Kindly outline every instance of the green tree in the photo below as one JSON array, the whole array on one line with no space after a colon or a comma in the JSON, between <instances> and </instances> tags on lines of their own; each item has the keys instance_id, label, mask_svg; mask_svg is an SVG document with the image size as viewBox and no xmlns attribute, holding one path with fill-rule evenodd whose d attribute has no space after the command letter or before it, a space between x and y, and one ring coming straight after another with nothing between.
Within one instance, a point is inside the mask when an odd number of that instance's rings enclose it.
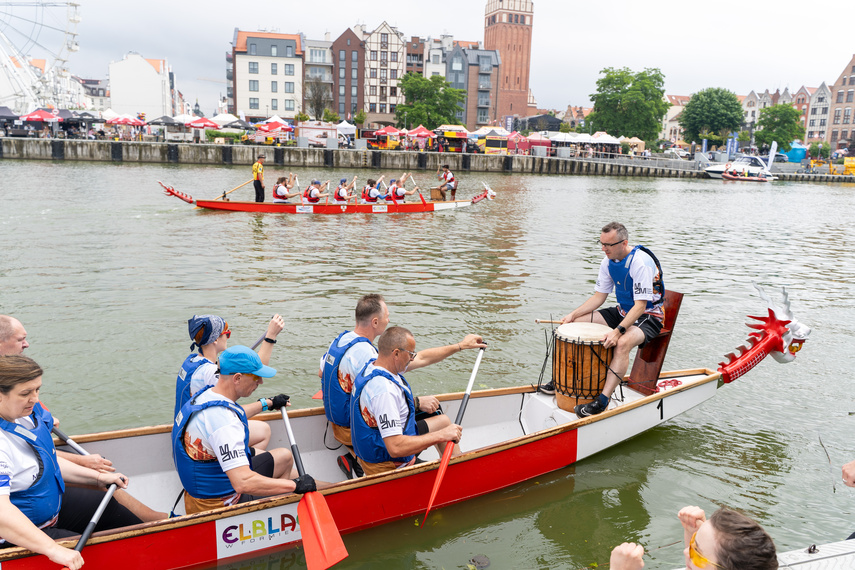
<instances>
[{"instance_id":1,"label":"green tree","mask_svg":"<svg viewBox=\"0 0 855 570\"><path fill-rule=\"evenodd\" d=\"M796 139L804 139L805 130L800 121L800 111L787 104L781 104L761 109L757 126L760 130L755 132L755 140L760 144L769 145L776 140L782 152L788 152L791 148L791 142Z\"/></svg>"},{"instance_id":2,"label":"green tree","mask_svg":"<svg viewBox=\"0 0 855 570\"><path fill-rule=\"evenodd\" d=\"M679 122L684 130L684 139L698 141L704 138L709 138L703 135L711 133L718 135L721 140L726 139L731 132L739 129L743 121L743 110L738 98L734 93L722 88L707 88L693 95L682 111Z\"/></svg>"},{"instance_id":3,"label":"green tree","mask_svg":"<svg viewBox=\"0 0 855 570\"><path fill-rule=\"evenodd\" d=\"M323 112L323 121L326 122L337 123L341 122L339 114L327 108L325 108Z\"/></svg>"},{"instance_id":4,"label":"green tree","mask_svg":"<svg viewBox=\"0 0 855 570\"><path fill-rule=\"evenodd\" d=\"M431 130L442 124L455 123L456 114L461 108L457 105L465 101L466 94L464 90L452 88L448 82L441 76L437 75L428 78L412 73L408 73L398 82L406 103L396 106L396 118L398 127L403 127L405 122L414 125L423 124L427 129Z\"/></svg>"},{"instance_id":5,"label":"green tree","mask_svg":"<svg viewBox=\"0 0 855 570\"><path fill-rule=\"evenodd\" d=\"M821 149L817 142L812 142L809 148L809 153L811 157L815 159L819 157L826 159L830 156L831 150L831 146L827 143L823 143Z\"/></svg>"},{"instance_id":6,"label":"green tree","mask_svg":"<svg viewBox=\"0 0 855 570\"><path fill-rule=\"evenodd\" d=\"M571 127L569 123L563 122L562 121L559 128L559 132L563 133L567 133L571 132Z\"/></svg>"},{"instance_id":7,"label":"green tree","mask_svg":"<svg viewBox=\"0 0 855 570\"><path fill-rule=\"evenodd\" d=\"M364 124L365 120L366 120L367 116L364 110L360 109L353 117L354 124L359 125L360 125Z\"/></svg>"},{"instance_id":8,"label":"green tree","mask_svg":"<svg viewBox=\"0 0 855 570\"><path fill-rule=\"evenodd\" d=\"M604 76L597 80L597 92L591 95L594 105L594 111L587 117L586 124L597 130L604 130L615 136L622 135L628 137L636 136L645 140L655 139L661 129L661 121L670 106L664 99L664 77L659 69L651 68L635 73L628 68L605 68L600 73Z\"/></svg>"},{"instance_id":9,"label":"green tree","mask_svg":"<svg viewBox=\"0 0 855 570\"><path fill-rule=\"evenodd\" d=\"M298 112L295 116L295 121L300 122L310 121L310 116L307 114L302 112Z\"/></svg>"}]
</instances>

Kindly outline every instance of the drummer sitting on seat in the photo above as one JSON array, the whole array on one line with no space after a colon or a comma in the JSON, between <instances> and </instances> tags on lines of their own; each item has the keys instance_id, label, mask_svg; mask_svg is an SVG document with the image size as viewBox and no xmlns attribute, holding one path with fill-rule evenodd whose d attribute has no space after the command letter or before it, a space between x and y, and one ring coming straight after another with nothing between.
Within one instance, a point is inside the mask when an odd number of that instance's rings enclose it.
<instances>
[{"instance_id":1,"label":"drummer sitting on seat","mask_svg":"<svg viewBox=\"0 0 855 570\"><path fill-rule=\"evenodd\" d=\"M352 443L360 465L368 476L415 464L417 455L432 445L436 445L440 455L444 450L439 445L449 441L459 442L463 429L440 411L439 401L433 396L416 397L402 375L417 356L415 339L409 331L402 327L391 327L382 334L378 342L378 357L368 362L355 380L350 410ZM461 450L455 445L454 454L459 454Z\"/></svg>"},{"instance_id":2,"label":"drummer sitting on seat","mask_svg":"<svg viewBox=\"0 0 855 570\"><path fill-rule=\"evenodd\" d=\"M576 415L582 417L598 414L606 410L611 396L628 369L630 352L634 347L641 346L659 334L663 323L664 288L661 268L657 259L643 246L628 246L628 231L623 224L612 222L602 228L599 243L606 256L602 261L595 287L594 295L562 319L562 323L579 322L592 322L606 325L614 329L603 338L605 348L616 347L603 390L594 402L574 407ZM607 299L613 289L617 298L618 306L597 310ZM551 382L540 389L547 393L554 393L554 386Z\"/></svg>"}]
</instances>

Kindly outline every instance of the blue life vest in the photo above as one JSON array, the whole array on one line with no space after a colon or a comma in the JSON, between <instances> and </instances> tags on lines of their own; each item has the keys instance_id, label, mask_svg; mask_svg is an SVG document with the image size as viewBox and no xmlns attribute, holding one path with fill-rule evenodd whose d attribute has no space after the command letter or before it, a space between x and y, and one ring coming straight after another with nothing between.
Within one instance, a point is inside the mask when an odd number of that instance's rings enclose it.
<instances>
[{"instance_id":1,"label":"blue life vest","mask_svg":"<svg viewBox=\"0 0 855 570\"><path fill-rule=\"evenodd\" d=\"M28 489L11 493L10 500L36 527L51 521L59 512L65 488L51 434L53 419L50 413L42 407L40 403L35 404L31 418L36 426L32 431L19 424L10 422L0 418L0 428L11 434L24 440L33 450L39 465L39 472L36 479Z\"/></svg>"},{"instance_id":2,"label":"blue life vest","mask_svg":"<svg viewBox=\"0 0 855 570\"><path fill-rule=\"evenodd\" d=\"M411 389L403 376L399 376L405 385L400 385L389 372L376 367L367 377L363 375L365 368L356 378L351 403L351 435L354 449L358 458L371 463L379 463L389 461L400 463L407 463L413 459L414 455L401 458L394 458L389 454L377 425L372 426L368 425L360 407L360 397L363 390L369 381L378 376L382 376L401 390L406 400L408 408L408 413L403 430L403 435L410 436L418 436L415 419L415 404ZM374 363L372 359L368 364Z\"/></svg>"},{"instance_id":3,"label":"blue life vest","mask_svg":"<svg viewBox=\"0 0 855 570\"><path fill-rule=\"evenodd\" d=\"M249 432L246 415L241 407L233 403L222 400L209 401L199 405L195 404L196 399L212 386L208 386L198 392L185 404L176 416L172 429L172 438L173 460L184 488L193 498L208 499L224 497L236 493L226 473L222 470L217 459L205 460L193 460L188 454L184 445L184 434L191 416L196 413L213 406L227 407L240 418L244 428L244 442L245 454L251 465L251 453L249 445Z\"/></svg>"},{"instance_id":4,"label":"blue life vest","mask_svg":"<svg viewBox=\"0 0 855 570\"><path fill-rule=\"evenodd\" d=\"M647 301L645 312L649 311L662 305L664 301L664 279L660 263L650 250L637 244L623 260L615 261L609 259L608 270L613 282L617 301L624 313L630 311L634 305L634 283L630 273L630 268L636 251L640 249L649 255L656 265L659 274L658 279L654 276L653 285L653 294L661 296L657 302Z\"/></svg>"},{"instance_id":5,"label":"blue life vest","mask_svg":"<svg viewBox=\"0 0 855 570\"><path fill-rule=\"evenodd\" d=\"M340 338L351 331L346 330L335 339L324 357L322 385L324 407L327 420L339 426L349 428L351 424L350 404L351 400L351 393L346 391L339 382L339 367L344 356L348 349L360 342L371 342L367 338L360 336L343 346L338 345Z\"/></svg>"},{"instance_id":6,"label":"blue life vest","mask_svg":"<svg viewBox=\"0 0 855 570\"><path fill-rule=\"evenodd\" d=\"M174 414L176 417L183 406L191 398L190 387L191 379L198 367L206 363L212 362L200 354L191 353L184 361L178 374L176 382L176 392Z\"/></svg>"}]
</instances>

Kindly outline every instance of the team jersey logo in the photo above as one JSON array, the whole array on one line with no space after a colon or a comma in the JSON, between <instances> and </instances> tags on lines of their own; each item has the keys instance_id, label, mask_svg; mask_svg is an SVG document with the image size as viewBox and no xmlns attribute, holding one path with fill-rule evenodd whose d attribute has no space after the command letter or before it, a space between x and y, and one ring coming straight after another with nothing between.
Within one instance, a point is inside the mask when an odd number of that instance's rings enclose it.
<instances>
[{"instance_id":1,"label":"team jersey logo","mask_svg":"<svg viewBox=\"0 0 855 570\"><path fill-rule=\"evenodd\" d=\"M368 409L366 406L361 408L362 417L365 422L369 428L377 428L377 422L372 413Z\"/></svg>"}]
</instances>

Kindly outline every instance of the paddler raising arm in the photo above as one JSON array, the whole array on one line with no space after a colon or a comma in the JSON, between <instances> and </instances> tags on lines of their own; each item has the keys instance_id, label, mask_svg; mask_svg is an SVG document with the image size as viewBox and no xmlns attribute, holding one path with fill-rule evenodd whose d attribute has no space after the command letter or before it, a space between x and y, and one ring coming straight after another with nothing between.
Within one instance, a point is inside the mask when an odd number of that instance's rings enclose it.
<instances>
[{"instance_id":1,"label":"paddler raising arm","mask_svg":"<svg viewBox=\"0 0 855 570\"><path fill-rule=\"evenodd\" d=\"M355 175L348 185L346 178L341 178L339 186L335 190L332 202L341 204L346 203L356 195L350 193L354 187L357 177Z\"/></svg>"},{"instance_id":2,"label":"paddler raising arm","mask_svg":"<svg viewBox=\"0 0 855 570\"><path fill-rule=\"evenodd\" d=\"M318 203L321 198L328 197L330 193L323 193L327 188L330 181L328 180L321 184L320 180L313 180L311 184L308 186L303 194L303 204L309 204Z\"/></svg>"}]
</instances>

